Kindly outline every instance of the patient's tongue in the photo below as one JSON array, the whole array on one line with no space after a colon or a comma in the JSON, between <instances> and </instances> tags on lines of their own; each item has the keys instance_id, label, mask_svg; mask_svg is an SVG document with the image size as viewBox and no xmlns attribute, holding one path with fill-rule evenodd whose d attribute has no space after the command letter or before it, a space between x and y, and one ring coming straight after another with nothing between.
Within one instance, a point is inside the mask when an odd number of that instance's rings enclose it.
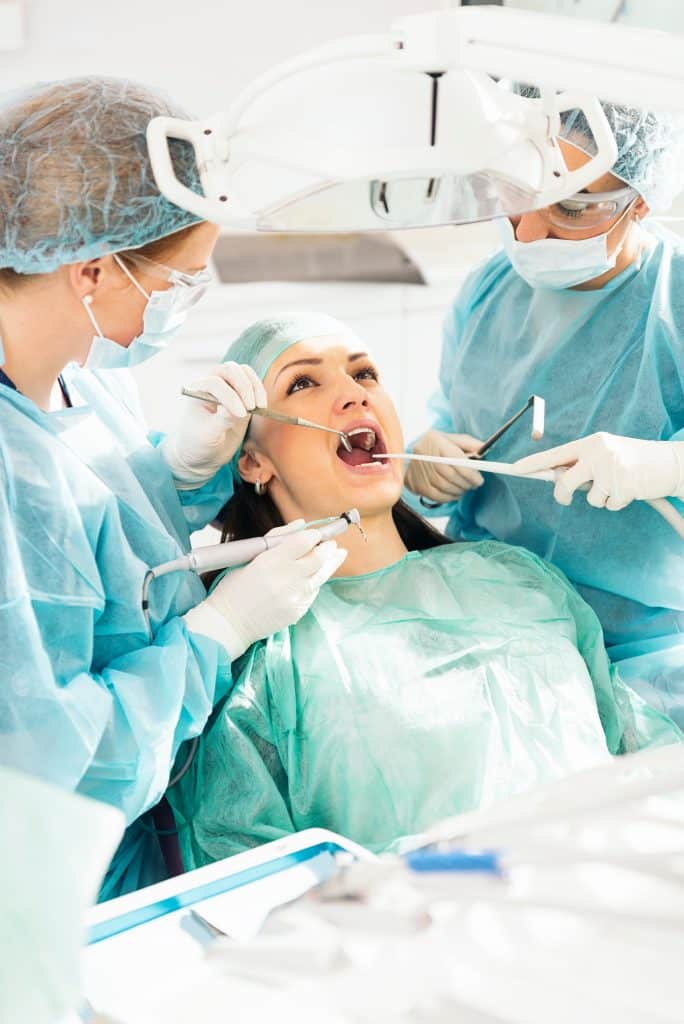
<instances>
[{"instance_id":1,"label":"patient's tongue","mask_svg":"<svg viewBox=\"0 0 684 1024\"><path fill-rule=\"evenodd\" d=\"M350 453L341 447L337 451L338 457L347 464L352 466L356 466L373 461L371 453L361 448L353 448Z\"/></svg>"}]
</instances>

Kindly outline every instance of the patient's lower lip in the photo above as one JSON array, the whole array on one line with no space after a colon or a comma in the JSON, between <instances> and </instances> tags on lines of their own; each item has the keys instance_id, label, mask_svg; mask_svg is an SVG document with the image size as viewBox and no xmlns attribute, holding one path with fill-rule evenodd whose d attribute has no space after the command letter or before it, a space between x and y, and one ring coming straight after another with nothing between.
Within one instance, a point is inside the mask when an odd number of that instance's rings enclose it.
<instances>
[{"instance_id":1,"label":"patient's lower lip","mask_svg":"<svg viewBox=\"0 0 684 1024\"><path fill-rule=\"evenodd\" d=\"M354 473L369 474L384 472L391 468L389 462L382 462L379 460L375 460L372 462L359 464L359 465L352 465L342 462L343 465L350 471Z\"/></svg>"}]
</instances>

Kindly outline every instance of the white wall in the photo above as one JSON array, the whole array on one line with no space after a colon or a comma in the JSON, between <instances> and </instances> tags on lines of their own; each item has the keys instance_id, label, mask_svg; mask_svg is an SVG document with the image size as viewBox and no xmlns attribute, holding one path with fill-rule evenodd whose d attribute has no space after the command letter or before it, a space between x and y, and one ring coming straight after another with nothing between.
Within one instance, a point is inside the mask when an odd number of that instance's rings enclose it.
<instances>
[{"instance_id":1,"label":"white wall","mask_svg":"<svg viewBox=\"0 0 684 1024\"><path fill-rule=\"evenodd\" d=\"M93 73L130 77L164 88L199 116L224 109L240 89L273 64L341 36L386 31L393 18L438 7L434 0L252 0L246 3L229 0L112 0L95 4L77 0L24 0L26 11L26 46L15 53L0 53L0 91L35 81Z\"/></svg>"}]
</instances>

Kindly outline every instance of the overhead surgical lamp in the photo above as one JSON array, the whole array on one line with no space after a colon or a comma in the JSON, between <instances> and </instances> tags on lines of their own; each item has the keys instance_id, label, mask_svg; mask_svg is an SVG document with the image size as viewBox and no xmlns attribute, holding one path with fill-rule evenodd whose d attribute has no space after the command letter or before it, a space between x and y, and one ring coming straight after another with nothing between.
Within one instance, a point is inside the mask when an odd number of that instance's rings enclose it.
<instances>
[{"instance_id":1,"label":"overhead surgical lamp","mask_svg":"<svg viewBox=\"0 0 684 1024\"><path fill-rule=\"evenodd\" d=\"M609 81L623 97L636 83L645 103L653 96L653 51L644 59L644 49L657 37L656 53L669 69L675 65L671 37L661 33L497 7L468 7L399 19L389 35L351 38L315 50L279 66L255 81L226 112L198 122L156 117L148 128L148 144L156 181L166 198L200 217L236 229L289 232L338 232L466 223L517 214L549 205L578 191L610 169L617 156L614 138L596 95L611 99ZM581 108L593 135L595 154L580 169L568 170L558 144L561 112ZM193 192L175 174L169 140L184 139L194 146L204 195ZM506 88L494 75L541 85L540 99L522 98ZM681 48L674 44L681 65Z\"/></svg>"}]
</instances>

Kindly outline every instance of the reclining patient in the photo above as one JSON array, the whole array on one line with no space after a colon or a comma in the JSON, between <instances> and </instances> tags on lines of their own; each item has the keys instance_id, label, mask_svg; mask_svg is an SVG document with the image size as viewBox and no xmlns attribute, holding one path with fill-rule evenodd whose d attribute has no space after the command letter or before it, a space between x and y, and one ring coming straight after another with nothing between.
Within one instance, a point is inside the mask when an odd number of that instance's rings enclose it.
<instances>
[{"instance_id":1,"label":"reclining patient","mask_svg":"<svg viewBox=\"0 0 684 1024\"><path fill-rule=\"evenodd\" d=\"M358 507L368 542L352 526L338 541L349 553L334 578L324 585L310 611L294 626L254 645L235 666L235 685L207 726L191 769L169 794L179 825L185 866L192 868L311 826L329 827L376 851L401 849L402 840L453 814L486 806L502 798L641 747L682 741L678 728L626 687L608 661L597 617L557 570L527 551L497 542L449 543L400 503L403 462L371 460L372 453L404 451L397 413L367 348L347 327L329 317L302 314L254 324L232 345L225 359L252 365L265 383L270 408L347 431L356 447L347 455L333 435L254 417L239 457L240 484L224 512L227 536L237 540L297 518L313 520Z\"/></svg>"}]
</instances>

